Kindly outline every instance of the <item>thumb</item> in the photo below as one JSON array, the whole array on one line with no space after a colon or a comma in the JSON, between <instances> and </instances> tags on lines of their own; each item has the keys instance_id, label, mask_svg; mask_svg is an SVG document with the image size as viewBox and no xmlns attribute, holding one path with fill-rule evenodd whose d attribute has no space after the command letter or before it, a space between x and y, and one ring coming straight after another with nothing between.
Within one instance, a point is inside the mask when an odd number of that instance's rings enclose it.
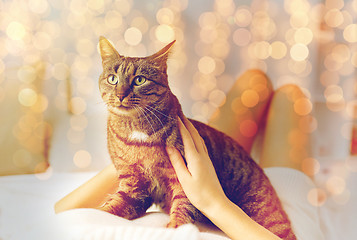
<instances>
[{"instance_id":1,"label":"thumb","mask_svg":"<svg viewBox=\"0 0 357 240\"><path fill-rule=\"evenodd\" d=\"M187 176L187 175L191 175L190 174L183 159L183 158L180 153L176 148L172 147L166 147L166 150L172 165L179 179L180 180Z\"/></svg>"}]
</instances>

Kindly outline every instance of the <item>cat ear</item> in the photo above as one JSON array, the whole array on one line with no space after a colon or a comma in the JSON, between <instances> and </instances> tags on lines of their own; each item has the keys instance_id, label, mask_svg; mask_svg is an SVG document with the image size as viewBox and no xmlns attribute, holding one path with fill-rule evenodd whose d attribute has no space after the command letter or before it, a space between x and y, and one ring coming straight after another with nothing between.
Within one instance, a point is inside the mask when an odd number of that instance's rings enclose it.
<instances>
[{"instance_id":1,"label":"cat ear","mask_svg":"<svg viewBox=\"0 0 357 240\"><path fill-rule=\"evenodd\" d=\"M175 39L174 41L173 41L167 45L162 49L156 53L149 57L152 59L158 61L165 61L165 63L167 59L171 49L176 41Z\"/></svg>"},{"instance_id":2,"label":"cat ear","mask_svg":"<svg viewBox=\"0 0 357 240\"><path fill-rule=\"evenodd\" d=\"M113 46L110 42L109 40L102 36L100 36L99 41L99 48L102 60L103 65L104 64L109 61L111 61L115 59L118 59L122 57Z\"/></svg>"}]
</instances>

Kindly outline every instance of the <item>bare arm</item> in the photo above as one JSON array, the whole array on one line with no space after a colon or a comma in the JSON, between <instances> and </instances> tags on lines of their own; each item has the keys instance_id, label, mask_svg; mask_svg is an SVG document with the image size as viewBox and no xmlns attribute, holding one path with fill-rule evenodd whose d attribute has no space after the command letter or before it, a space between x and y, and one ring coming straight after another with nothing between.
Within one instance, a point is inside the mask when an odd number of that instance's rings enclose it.
<instances>
[{"instance_id":1,"label":"bare arm","mask_svg":"<svg viewBox=\"0 0 357 240\"><path fill-rule=\"evenodd\" d=\"M58 213L68 210L78 208L95 208L99 206L104 203L105 199L108 194L114 193L118 186L118 180L115 168L113 163L105 168L95 176L73 191L60 200L55 204L55 212Z\"/></svg>"},{"instance_id":2,"label":"bare arm","mask_svg":"<svg viewBox=\"0 0 357 240\"><path fill-rule=\"evenodd\" d=\"M187 119L183 119L185 124L179 121L180 130L185 148L185 156L187 163L187 168L181 155L177 149L173 148L167 148L170 159L182 186L187 196L192 203L217 226L231 238L235 240L242 239L266 239L281 239L257 223L245 214L243 210L229 200L224 193L217 177L215 171L208 154L203 140L192 124Z\"/></svg>"}]
</instances>

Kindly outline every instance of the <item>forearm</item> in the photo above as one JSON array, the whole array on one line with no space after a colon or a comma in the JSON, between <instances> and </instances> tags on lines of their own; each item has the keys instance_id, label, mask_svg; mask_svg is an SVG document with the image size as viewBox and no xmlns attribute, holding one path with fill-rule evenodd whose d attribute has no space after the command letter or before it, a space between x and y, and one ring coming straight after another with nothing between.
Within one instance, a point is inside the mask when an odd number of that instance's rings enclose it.
<instances>
[{"instance_id":1,"label":"forearm","mask_svg":"<svg viewBox=\"0 0 357 240\"><path fill-rule=\"evenodd\" d=\"M104 203L105 199L108 194L114 193L118 186L118 180L115 168L113 164L111 164L104 169L91 179L67 195L55 204L55 212L58 213L66 210L78 208L94 208L99 206Z\"/></svg>"},{"instance_id":2,"label":"forearm","mask_svg":"<svg viewBox=\"0 0 357 240\"><path fill-rule=\"evenodd\" d=\"M276 240L281 239L275 235L268 230L263 227L250 218L242 209L238 207L227 198L224 198L219 200L214 204L206 209L203 209L202 212L218 227L229 236L232 240L241 240L239 239L250 240L248 239L256 240L261 239L268 240L272 239Z\"/></svg>"}]
</instances>

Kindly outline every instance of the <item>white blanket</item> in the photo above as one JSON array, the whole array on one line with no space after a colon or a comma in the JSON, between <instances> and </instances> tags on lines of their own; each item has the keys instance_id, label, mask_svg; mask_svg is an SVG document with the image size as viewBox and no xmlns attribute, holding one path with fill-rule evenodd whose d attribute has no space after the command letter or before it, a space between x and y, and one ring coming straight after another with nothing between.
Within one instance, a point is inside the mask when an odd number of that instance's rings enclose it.
<instances>
[{"instance_id":1,"label":"white blanket","mask_svg":"<svg viewBox=\"0 0 357 240\"><path fill-rule=\"evenodd\" d=\"M227 239L219 230L202 225L186 225L176 229L168 229L164 227L168 221L168 215L161 213L151 213L141 218L131 221L126 220L98 210L90 209L78 209L69 211L56 215L53 208L56 201L92 177L96 173L53 173L49 172L37 175L24 175L0 177L0 240L52 239L98 239L102 240L111 239L157 239L161 240L172 239L182 239L189 240L193 239L222 240ZM336 204L329 197L320 209L321 229L327 240L347 240L356 239L357 233L356 225L357 221L357 198L356 189L357 173L352 173L347 177L346 187L350 190L349 201L345 204Z\"/></svg>"},{"instance_id":2,"label":"white blanket","mask_svg":"<svg viewBox=\"0 0 357 240\"><path fill-rule=\"evenodd\" d=\"M202 225L195 225L189 224L176 229L170 229L164 228L169 219L167 214L157 212L149 213L144 217L131 221L94 209L77 209L64 212L56 215L53 208L56 201L75 188L93 176L96 173L47 173L38 175L25 175L0 177L0 189L1 193L0 202L0 239L4 240L37 239L35 240L48 239L54 240L79 239L96 239L100 240L113 239L129 239L133 240L140 239L158 239L162 240L171 239L177 239L194 240L198 239L217 240L229 239L224 237L222 232L215 228Z\"/></svg>"}]
</instances>

